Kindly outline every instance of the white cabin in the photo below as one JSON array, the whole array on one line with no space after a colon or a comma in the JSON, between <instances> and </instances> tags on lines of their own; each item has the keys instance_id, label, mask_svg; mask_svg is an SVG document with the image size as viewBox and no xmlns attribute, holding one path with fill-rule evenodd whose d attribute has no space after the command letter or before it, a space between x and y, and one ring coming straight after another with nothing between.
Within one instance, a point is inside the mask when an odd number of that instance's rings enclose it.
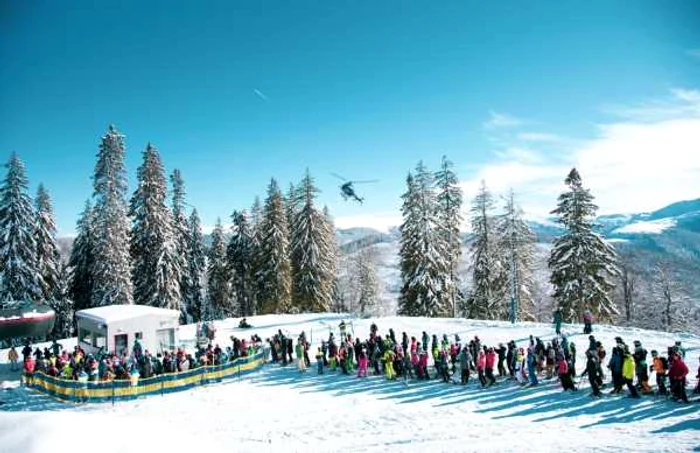
<instances>
[{"instance_id":1,"label":"white cabin","mask_svg":"<svg viewBox=\"0 0 700 453\"><path fill-rule=\"evenodd\" d=\"M175 348L180 315L180 311L141 305L112 305L81 310L76 312L78 332L78 344L88 353L95 352L103 346L107 351L117 353L118 355L131 353L135 341L139 340L143 350L148 350L154 354Z\"/></svg>"}]
</instances>

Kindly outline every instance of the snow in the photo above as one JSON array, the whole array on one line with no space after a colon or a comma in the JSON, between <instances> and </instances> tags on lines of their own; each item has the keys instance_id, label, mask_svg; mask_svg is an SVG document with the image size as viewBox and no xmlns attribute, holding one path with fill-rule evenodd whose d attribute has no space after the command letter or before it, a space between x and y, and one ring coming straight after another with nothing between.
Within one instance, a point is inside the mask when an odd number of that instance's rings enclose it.
<instances>
[{"instance_id":1,"label":"snow","mask_svg":"<svg viewBox=\"0 0 700 453\"><path fill-rule=\"evenodd\" d=\"M700 406L696 403L686 405L645 397L637 400L613 397L596 400L589 397L585 378L578 393L563 393L557 384L547 382L535 388L520 388L507 381L483 390L474 380L466 387L433 381L390 382L381 377L357 378L329 372L319 377L313 369L302 375L295 368L268 364L259 372L231 382L200 387L184 392L110 404L71 405L17 386L17 373L10 374L6 362L0 365L0 380L6 380L0 398L5 404L0 407L0 449L1 453L75 452L75 439L104 453L136 451L277 452L312 451L413 452L514 451L620 452L695 451L700 448ZM248 316L253 329L237 329L238 319L216 322L218 343L229 345L231 335L242 337L256 333L265 339L279 330L295 336L303 330L315 345L332 330L338 336L337 326L343 318L349 325L348 331L365 339L373 321L383 336L391 326L399 339L403 331L418 338L424 330L430 334L459 334L463 342L476 335L488 346L514 339L522 347L531 334L548 342L553 336L553 326L546 324L396 317L360 319L334 314ZM647 350L656 349L663 351L679 339L688 350L686 361L694 377L700 350L700 337L687 334L677 335L632 329L594 325L594 334L609 351L617 335L630 344L639 338ZM577 370L582 373L588 339L579 325L563 325L563 331L578 346ZM181 326L180 337L194 336L194 325ZM6 351L1 351L0 360L6 360ZM689 388L696 380L690 377Z\"/></svg>"},{"instance_id":2,"label":"snow","mask_svg":"<svg viewBox=\"0 0 700 453\"><path fill-rule=\"evenodd\" d=\"M176 317L180 317L180 311L160 308L150 306L129 304L123 305L113 305L98 307L82 310L76 313L77 316L91 319L100 322L109 324L110 323L139 317L152 315Z\"/></svg>"},{"instance_id":3,"label":"snow","mask_svg":"<svg viewBox=\"0 0 700 453\"><path fill-rule=\"evenodd\" d=\"M672 218L663 218L661 219L646 221L640 221L626 225L620 228L613 230L612 234L659 234L665 230L674 227L676 224L676 219Z\"/></svg>"}]
</instances>

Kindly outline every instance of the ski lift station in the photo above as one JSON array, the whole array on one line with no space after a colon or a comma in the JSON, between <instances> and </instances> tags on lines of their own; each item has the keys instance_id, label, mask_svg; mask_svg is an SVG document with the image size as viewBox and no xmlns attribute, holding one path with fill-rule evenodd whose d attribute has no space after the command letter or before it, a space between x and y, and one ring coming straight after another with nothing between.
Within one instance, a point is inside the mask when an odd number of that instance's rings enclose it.
<instances>
[{"instance_id":1,"label":"ski lift station","mask_svg":"<svg viewBox=\"0 0 700 453\"><path fill-rule=\"evenodd\" d=\"M78 344L88 353L97 352L101 348L119 355L130 353L137 339L143 350L149 350L153 355L166 350L171 350L175 347L180 315L180 311L141 305L111 305L76 311L76 316L78 332Z\"/></svg>"}]
</instances>

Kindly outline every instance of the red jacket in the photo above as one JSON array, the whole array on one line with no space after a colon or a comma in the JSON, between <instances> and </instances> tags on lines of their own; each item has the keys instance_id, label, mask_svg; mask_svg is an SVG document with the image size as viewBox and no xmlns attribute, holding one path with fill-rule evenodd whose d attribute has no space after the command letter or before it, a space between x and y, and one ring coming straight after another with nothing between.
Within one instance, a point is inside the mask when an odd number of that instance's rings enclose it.
<instances>
[{"instance_id":1,"label":"red jacket","mask_svg":"<svg viewBox=\"0 0 700 453\"><path fill-rule=\"evenodd\" d=\"M568 373L568 365L565 359L561 358L558 363L557 365L557 369L558 375L564 375Z\"/></svg>"},{"instance_id":2,"label":"red jacket","mask_svg":"<svg viewBox=\"0 0 700 453\"><path fill-rule=\"evenodd\" d=\"M497 356L495 352L487 352L486 355L486 359L485 364L487 369L493 369L495 365L496 359Z\"/></svg>"},{"instance_id":3,"label":"red jacket","mask_svg":"<svg viewBox=\"0 0 700 453\"><path fill-rule=\"evenodd\" d=\"M484 370L486 366L486 357L485 352L481 351L478 356L477 361L477 369L480 370Z\"/></svg>"},{"instance_id":4,"label":"red jacket","mask_svg":"<svg viewBox=\"0 0 700 453\"><path fill-rule=\"evenodd\" d=\"M668 374L670 379L680 380L685 378L689 371L686 365L679 356L676 356L673 361Z\"/></svg>"}]
</instances>

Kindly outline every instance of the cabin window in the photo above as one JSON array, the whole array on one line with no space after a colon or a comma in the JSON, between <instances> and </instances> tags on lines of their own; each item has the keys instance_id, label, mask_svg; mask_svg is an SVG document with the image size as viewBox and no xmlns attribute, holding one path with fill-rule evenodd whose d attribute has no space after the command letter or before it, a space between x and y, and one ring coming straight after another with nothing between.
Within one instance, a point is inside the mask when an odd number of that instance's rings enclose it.
<instances>
[{"instance_id":1,"label":"cabin window","mask_svg":"<svg viewBox=\"0 0 700 453\"><path fill-rule=\"evenodd\" d=\"M79 332L79 342L81 342L85 343L89 345L92 345L92 332L86 329L80 327Z\"/></svg>"},{"instance_id":2,"label":"cabin window","mask_svg":"<svg viewBox=\"0 0 700 453\"><path fill-rule=\"evenodd\" d=\"M99 333L93 333L93 346L97 348L99 348L104 347L106 350L107 348L106 336L103 335Z\"/></svg>"}]
</instances>

